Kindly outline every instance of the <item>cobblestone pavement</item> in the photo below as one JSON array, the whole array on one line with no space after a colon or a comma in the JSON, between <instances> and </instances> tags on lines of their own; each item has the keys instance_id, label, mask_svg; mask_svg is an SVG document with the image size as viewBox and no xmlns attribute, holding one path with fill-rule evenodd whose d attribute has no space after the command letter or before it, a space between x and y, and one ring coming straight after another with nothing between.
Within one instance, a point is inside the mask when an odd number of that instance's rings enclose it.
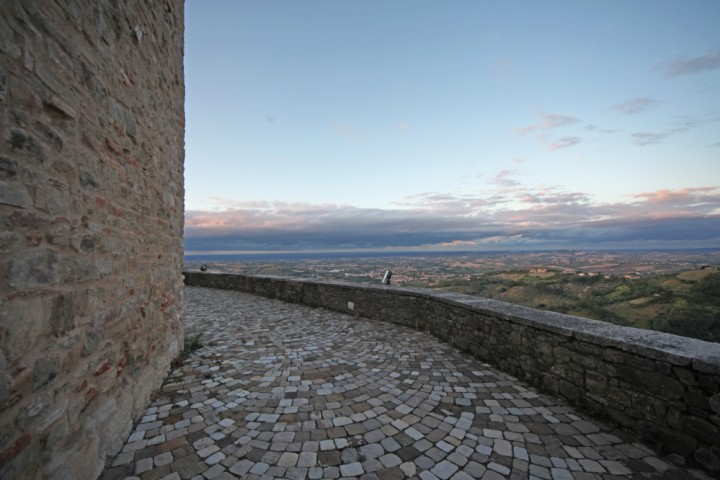
<instances>
[{"instance_id":1,"label":"cobblestone pavement","mask_svg":"<svg viewBox=\"0 0 720 480\"><path fill-rule=\"evenodd\" d=\"M238 292L189 287L185 289L186 338L200 333L205 347L195 352L182 366L172 371L117 457L110 462L101 479L173 480L302 478L419 479L575 479L656 478L679 479L708 478L699 471L680 470L634 439L573 410L560 400L544 395L425 333L398 326L253 296Z\"/></svg>"}]
</instances>

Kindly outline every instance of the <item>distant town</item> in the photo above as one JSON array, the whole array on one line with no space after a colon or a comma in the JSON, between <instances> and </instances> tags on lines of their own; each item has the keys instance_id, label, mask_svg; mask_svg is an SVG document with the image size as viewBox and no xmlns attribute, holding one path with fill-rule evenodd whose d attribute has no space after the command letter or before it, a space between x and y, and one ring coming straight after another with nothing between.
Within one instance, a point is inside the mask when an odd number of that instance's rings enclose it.
<instances>
[{"instance_id":1,"label":"distant town","mask_svg":"<svg viewBox=\"0 0 720 480\"><path fill-rule=\"evenodd\" d=\"M720 343L720 249L703 250L625 251L566 251L406 254L374 256L370 254L314 254L304 258L298 255L228 256L186 256L185 269L196 270L205 265L207 271L259 275L274 275L379 284L388 270L392 272L391 284L401 286L423 287L487 297L536 308L642 328L654 329Z\"/></svg>"}]
</instances>

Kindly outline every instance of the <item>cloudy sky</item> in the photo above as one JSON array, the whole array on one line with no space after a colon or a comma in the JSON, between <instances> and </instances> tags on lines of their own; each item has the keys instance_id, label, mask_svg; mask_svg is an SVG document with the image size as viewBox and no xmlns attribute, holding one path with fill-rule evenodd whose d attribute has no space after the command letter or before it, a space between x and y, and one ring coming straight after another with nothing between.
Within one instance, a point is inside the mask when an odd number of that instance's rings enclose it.
<instances>
[{"instance_id":1,"label":"cloudy sky","mask_svg":"<svg viewBox=\"0 0 720 480\"><path fill-rule=\"evenodd\" d=\"M186 75L186 252L210 251L487 250L567 248L659 248L718 247L720 243L720 4L717 0L554 1L440 1L414 0L212 1L186 1L185 71Z\"/></svg>"}]
</instances>

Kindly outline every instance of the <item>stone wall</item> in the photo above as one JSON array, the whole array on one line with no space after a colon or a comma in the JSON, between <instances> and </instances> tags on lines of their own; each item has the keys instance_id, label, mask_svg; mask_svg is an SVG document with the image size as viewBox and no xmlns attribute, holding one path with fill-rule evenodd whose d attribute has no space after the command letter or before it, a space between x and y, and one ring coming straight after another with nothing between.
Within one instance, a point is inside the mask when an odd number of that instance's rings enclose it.
<instances>
[{"instance_id":1,"label":"stone wall","mask_svg":"<svg viewBox=\"0 0 720 480\"><path fill-rule=\"evenodd\" d=\"M182 333L179 315L182 291L183 167L184 154L183 1L7 0L0 2L0 478L95 479L101 472L106 458L117 451L181 348Z\"/></svg>"},{"instance_id":2,"label":"stone wall","mask_svg":"<svg viewBox=\"0 0 720 480\"><path fill-rule=\"evenodd\" d=\"M239 290L291 302L326 308L345 313L404 325L427 331L467 352L574 404L636 432L648 442L659 447L677 463L696 462L712 472L720 472L720 345L668 334L625 327L459 294L442 293L424 289L340 283L273 277L255 277L227 274L185 272L185 285Z\"/></svg>"}]
</instances>

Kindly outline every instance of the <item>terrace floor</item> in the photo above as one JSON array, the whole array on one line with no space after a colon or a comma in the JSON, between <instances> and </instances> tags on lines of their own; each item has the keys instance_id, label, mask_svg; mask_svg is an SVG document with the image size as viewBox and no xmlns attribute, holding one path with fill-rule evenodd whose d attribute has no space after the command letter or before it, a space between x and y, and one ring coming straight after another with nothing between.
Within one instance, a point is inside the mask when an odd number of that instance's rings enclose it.
<instances>
[{"instance_id":1,"label":"terrace floor","mask_svg":"<svg viewBox=\"0 0 720 480\"><path fill-rule=\"evenodd\" d=\"M632 437L574 410L561 400L548 396L424 333L399 326L267 299L239 292L189 287L185 288L185 337L199 334L205 346L192 354L182 366L173 370L116 458L110 461L101 479L171 480L296 478L427 479L606 479L629 478L686 479L709 478L700 471L680 469Z\"/></svg>"}]
</instances>

